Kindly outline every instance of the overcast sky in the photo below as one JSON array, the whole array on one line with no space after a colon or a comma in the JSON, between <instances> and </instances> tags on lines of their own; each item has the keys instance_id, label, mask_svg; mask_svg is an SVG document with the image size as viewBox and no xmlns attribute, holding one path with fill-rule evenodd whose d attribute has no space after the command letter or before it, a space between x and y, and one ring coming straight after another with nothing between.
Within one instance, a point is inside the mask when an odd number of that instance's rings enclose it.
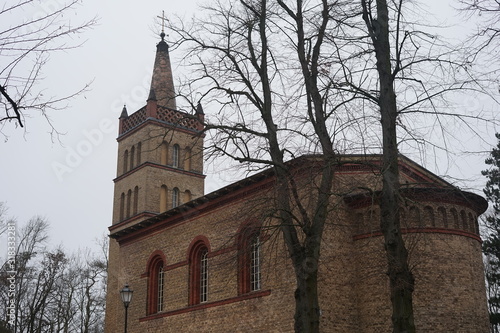
<instances>
[{"instance_id":1,"label":"overcast sky","mask_svg":"<svg viewBox=\"0 0 500 333\"><path fill-rule=\"evenodd\" d=\"M51 92L66 94L77 90L92 80L91 89L71 102L69 107L63 111L53 112L50 115L56 129L65 134L53 142L44 119L37 117L26 120L26 132L21 129L3 128L9 140L0 142L0 201L5 202L9 209L8 215L17 217L20 226L34 215L45 216L50 222L52 244L60 244L71 250L87 246L94 246L94 240L106 233L111 221L113 194L113 179L116 175L118 116L125 102L130 114L145 104L149 87L153 62L160 28L153 20L164 10L166 15L177 14L188 18L195 13L197 0L140 1L118 1L84 0L75 17L71 17L75 22L98 16L99 25L78 38L86 41L82 47L52 56L43 73L45 78L41 84ZM424 165L437 174L461 178L467 177L473 180L465 185L479 189L485 184L480 172L484 167L484 156L466 156L451 164L452 168L442 167L438 169L434 162ZM207 176L206 192L212 191L222 183L214 178L210 170L206 170ZM439 2L441 7L434 12L441 14L454 15L452 9ZM174 77L180 69L174 59L182 55L172 54ZM472 99L461 104L480 107L481 101ZM57 5L59 0L44 0L43 3ZM484 135L491 136L489 142L494 143L493 131ZM46 10L46 5L40 5L35 10ZM26 12L26 19L35 12ZM476 148L473 143L470 150Z\"/></svg>"}]
</instances>

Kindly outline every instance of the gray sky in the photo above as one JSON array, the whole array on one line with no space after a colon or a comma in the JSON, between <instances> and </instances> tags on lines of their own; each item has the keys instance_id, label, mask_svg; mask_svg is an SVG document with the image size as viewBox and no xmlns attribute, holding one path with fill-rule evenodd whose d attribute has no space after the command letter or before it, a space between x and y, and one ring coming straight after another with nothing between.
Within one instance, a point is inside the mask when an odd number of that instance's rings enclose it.
<instances>
[{"instance_id":1,"label":"gray sky","mask_svg":"<svg viewBox=\"0 0 500 333\"><path fill-rule=\"evenodd\" d=\"M160 27L154 24L154 18L164 10L167 16L174 13L188 18L195 12L197 0L167 1L117 1L85 0L73 20L79 21L98 15L99 25L78 38L86 41L82 47L53 55L43 73L45 78L41 84L50 93L63 95L79 89L92 80L91 90L71 101L70 106L65 111L53 111L50 115L56 129L65 134L60 137L60 141L52 141L46 121L39 116L26 120L26 133L22 129L4 128L9 140L0 144L0 198L9 208L8 215L18 217L19 226L35 215L45 216L50 222L52 244L63 244L65 248L72 250L87 246L94 246L94 239L107 232L107 228L111 223L113 192L113 179L116 175L116 165L118 116L125 102L130 114L145 104L149 87L156 44L159 40ZM484 168L484 156L466 156L441 165L433 160L424 165L436 174L471 179L466 185L480 190L485 183L479 172ZM213 178L211 170L207 170L206 193L216 189L222 182ZM458 101L460 105L476 108L482 107L482 101L471 98ZM489 149L485 143L477 143L465 140L466 150ZM431 10L440 14L454 14L444 2L439 1L439 7ZM183 69L177 67L175 59L181 55L172 53L172 64L174 75ZM490 143L494 143L494 131L483 132ZM60 0L42 1L57 6ZM46 10L42 4L35 10Z\"/></svg>"}]
</instances>

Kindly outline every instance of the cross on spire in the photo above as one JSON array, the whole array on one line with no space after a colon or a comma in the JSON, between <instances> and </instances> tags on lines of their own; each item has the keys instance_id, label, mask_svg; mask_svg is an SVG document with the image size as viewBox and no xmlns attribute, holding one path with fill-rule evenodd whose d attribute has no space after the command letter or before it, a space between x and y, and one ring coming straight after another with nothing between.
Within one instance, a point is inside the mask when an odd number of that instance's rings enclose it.
<instances>
[{"instance_id":1,"label":"cross on spire","mask_svg":"<svg viewBox=\"0 0 500 333\"><path fill-rule=\"evenodd\" d=\"M164 10L162 10L162 16L158 16L156 17L162 20L162 31L160 35L162 39L162 41L165 35L164 29L165 27L165 21L169 20L165 17Z\"/></svg>"}]
</instances>

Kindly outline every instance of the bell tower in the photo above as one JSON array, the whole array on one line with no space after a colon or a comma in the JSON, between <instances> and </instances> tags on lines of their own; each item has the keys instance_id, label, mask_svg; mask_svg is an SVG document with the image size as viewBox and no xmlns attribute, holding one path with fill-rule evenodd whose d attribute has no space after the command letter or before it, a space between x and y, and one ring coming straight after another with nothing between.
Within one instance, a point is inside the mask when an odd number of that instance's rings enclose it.
<instances>
[{"instance_id":1,"label":"bell tower","mask_svg":"<svg viewBox=\"0 0 500 333\"><path fill-rule=\"evenodd\" d=\"M204 113L200 104L192 114L178 111L176 107L174 86L170 61L168 45L164 40L165 34L161 32L161 40L157 45L149 97L145 106L129 115L125 105L119 119L117 176L115 180L114 203L112 229L129 226L180 205L204 194L203 155L203 129Z\"/></svg>"}]
</instances>

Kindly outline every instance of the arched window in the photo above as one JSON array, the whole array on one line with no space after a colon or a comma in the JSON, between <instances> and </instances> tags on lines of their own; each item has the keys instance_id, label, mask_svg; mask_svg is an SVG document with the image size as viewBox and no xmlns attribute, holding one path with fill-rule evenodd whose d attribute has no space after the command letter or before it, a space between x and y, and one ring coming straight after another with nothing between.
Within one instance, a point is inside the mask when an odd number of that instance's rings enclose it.
<instances>
[{"instance_id":1,"label":"arched window","mask_svg":"<svg viewBox=\"0 0 500 333\"><path fill-rule=\"evenodd\" d=\"M419 208L415 206L411 206L409 210L409 225L406 226L409 227L422 227L423 225L422 220L420 216L420 212Z\"/></svg>"},{"instance_id":2,"label":"arched window","mask_svg":"<svg viewBox=\"0 0 500 333\"><path fill-rule=\"evenodd\" d=\"M147 306L147 310L148 314L152 314L160 312L164 310L164 299L165 277L165 273L164 269L165 263L164 255L159 251L157 251L150 257L147 268L148 276Z\"/></svg>"},{"instance_id":3,"label":"arched window","mask_svg":"<svg viewBox=\"0 0 500 333\"><path fill-rule=\"evenodd\" d=\"M469 212L468 215L470 231L472 232L479 233L477 222L474 218L471 212Z\"/></svg>"},{"instance_id":4,"label":"arched window","mask_svg":"<svg viewBox=\"0 0 500 333\"><path fill-rule=\"evenodd\" d=\"M257 230L248 228L240 235L238 254L239 256L239 293L243 294L262 289L261 288L261 247L260 236Z\"/></svg>"},{"instance_id":5,"label":"arched window","mask_svg":"<svg viewBox=\"0 0 500 333\"><path fill-rule=\"evenodd\" d=\"M459 229L460 227L459 225L458 214L455 208L451 208L450 211L450 212L452 219L453 226L455 229Z\"/></svg>"},{"instance_id":6,"label":"arched window","mask_svg":"<svg viewBox=\"0 0 500 333\"><path fill-rule=\"evenodd\" d=\"M192 200L192 195L190 191L188 190L187 189L184 193L184 201L183 201L184 203L188 202Z\"/></svg>"},{"instance_id":7,"label":"arched window","mask_svg":"<svg viewBox=\"0 0 500 333\"><path fill-rule=\"evenodd\" d=\"M130 170L132 170L134 168L135 164L134 165L135 155L135 148L133 145L130 152Z\"/></svg>"},{"instance_id":8,"label":"arched window","mask_svg":"<svg viewBox=\"0 0 500 333\"><path fill-rule=\"evenodd\" d=\"M184 169L189 171L190 169L191 171L191 149L188 147L185 148L184 165Z\"/></svg>"},{"instance_id":9,"label":"arched window","mask_svg":"<svg viewBox=\"0 0 500 333\"><path fill-rule=\"evenodd\" d=\"M189 295L189 304L192 305L202 303L208 301L208 263L209 252L207 246L203 240L196 241L190 250L189 261L190 277L189 286L190 290Z\"/></svg>"},{"instance_id":10,"label":"arched window","mask_svg":"<svg viewBox=\"0 0 500 333\"><path fill-rule=\"evenodd\" d=\"M173 147L172 158L172 166L176 168L179 167L179 145L175 144Z\"/></svg>"},{"instance_id":11,"label":"arched window","mask_svg":"<svg viewBox=\"0 0 500 333\"><path fill-rule=\"evenodd\" d=\"M134 189L134 193L133 208L133 215L136 215L138 212L138 201L139 189L137 185Z\"/></svg>"},{"instance_id":12,"label":"arched window","mask_svg":"<svg viewBox=\"0 0 500 333\"><path fill-rule=\"evenodd\" d=\"M462 226L463 230L468 231L469 231L469 227L466 214L464 210L461 210L460 213L460 217L462 222Z\"/></svg>"},{"instance_id":13,"label":"arched window","mask_svg":"<svg viewBox=\"0 0 500 333\"><path fill-rule=\"evenodd\" d=\"M167 201L167 187L166 185L162 185L160 191L160 212L162 212L166 211L168 206Z\"/></svg>"},{"instance_id":14,"label":"arched window","mask_svg":"<svg viewBox=\"0 0 500 333\"><path fill-rule=\"evenodd\" d=\"M137 145L137 165L140 165L141 164L141 160L142 146L141 142L140 141Z\"/></svg>"},{"instance_id":15,"label":"arched window","mask_svg":"<svg viewBox=\"0 0 500 333\"><path fill-rule=\"evenodd\" d=\"M167 165L168 160L167 155L168 157L168 144L165 142L163 142L161 146L161 152L160 163L163 165Z\"/></svg>"},{"instance_id":16,"label":"arched window","mask_svg":"<svg viewBox=\"0 0 500 333\"><path fill-rule=\"evenodd\" d=\"M252 239L250 243L250 291L255 291L261 289L261 272L260 248L261 246L260 241L260 237L256 234Z\"/></svg>"},{"instance_id":17,"label":"arched window","mask_svg":"<svg viewBox=\"0 0 500 333\"><path fill-rule=\"evenodd\" d=\"M443 207L438 207L438 213L439 219L441 222L441 226L445 228L448 228L448 224L447 217L446 209Z\"/></svg>"},{"instance_id":18,"label":"arched window","mask_svg":"<svg viewBox=\"0 0 500 333\"><path fill-rule=\"evenodd\" d=\"M429 206L426 206L424 209L424 218L423 218L425 226L426 225L431 225L429 226L434 227L436 226L433 208Z\"/></svg>"},{"instance_id":19,"label":"arched window","mask_svg":"<svg viewBox=\"0 0 500 333\"><path fill-rule=\"evenodd\" d=\"M179 195L180 193L178 188L176 186L172 191L172 208L179 206Z\"/></svg>"},{"instance_id":20,"label":"arched window","mask_svg":"<svg viewBox=\"0 0 500 333\"><path fill-rule=\"evenodd\" d=\"M122 193L120 197L120 206L119 219L121 222L124 218L125 206L125 195L122 191Z\"/></svg>"},{"instance_id":21,"label":"arched window","mask_svg":"<svg viewBox=\"0 0 500 333\"><path fill-rule=\"evenodd\" d=\"M124 154L123 167L123 173L126 173L128 170L129 157L129 153L128 150L125 150Z\"/></svg>"},{"instance_id":22,"label":"arched window","mask_svg":"<svg viewBox=\"0 0 500 333\"><path fill-rule=\"evenodd\" d=\"M129 218L131 215L131 209L132 191L128 189L126 201L126 218Z\"/></svg>"}]
</instances>

